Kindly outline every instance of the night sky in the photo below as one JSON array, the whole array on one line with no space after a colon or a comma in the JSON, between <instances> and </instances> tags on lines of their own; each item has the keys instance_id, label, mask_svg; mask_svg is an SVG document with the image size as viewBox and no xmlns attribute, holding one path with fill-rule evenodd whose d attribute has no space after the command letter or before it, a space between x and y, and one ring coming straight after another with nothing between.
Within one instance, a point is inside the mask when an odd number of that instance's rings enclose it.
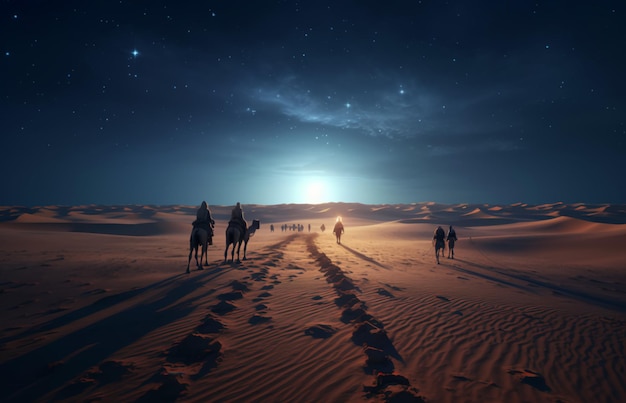
<instances>
[{"instance_id":1,"label":"night sky","mask_svg":"<svg viewBox=\"0 0 626 403\"><path fill-rule=\"evenodd\" d=\"M0 205L154 204L231 205L237 202L263 204L332 202L403 203L430 201L445 203L626 203L626 78L626 8L623 1L299 1L84 1L1 1L0 6L1 186Z\"/></svg>"}]
</instances>

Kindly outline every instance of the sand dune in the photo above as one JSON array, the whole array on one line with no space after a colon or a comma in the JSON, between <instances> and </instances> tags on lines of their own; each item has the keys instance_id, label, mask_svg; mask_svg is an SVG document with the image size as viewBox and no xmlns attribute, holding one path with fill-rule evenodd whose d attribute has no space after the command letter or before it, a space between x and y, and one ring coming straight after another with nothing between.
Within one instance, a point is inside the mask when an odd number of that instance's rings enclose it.
<instances>
[{"instance_id":1,"label":"sand dune","mask_svg":"<svg viewBox=\"0 0 626 403\"><path fill-rule=\"evenodd\" d=\"M485 401L536 402L616 402L625 400L626 276L624 272L626 224L625 206L556 203L536 206L520 203L508 206L423 203L373 206L347 202L318 205L244 206L247 219L261 219L261 228L249 242L246 262L224 262L224 235L230 206L210 206L216 221L214 244L209 247L209 266L185 275L190 228L196 211L194 206L89 206L0 207L0 300L4 318L0 333L0 384L4 401L194 401L314 401L335 402L378 401L479 402ZM435 226L455 225L459 236L455 259L444 259L436 265L431 239ZM328 229L339 214L347 227L340 245ZM305 231L281 231L282 224L303 224Z\"/></svg>"},{"instance_id":2,"label":"sand dune","mask_svg":"<svg viewBox=\"0 0 626 403\"><path fill-rule=\"evenodd\" d=\"M485 212L481 209L479 208L475 208L475 209L469 212L465 213L461 215L463 217L467 217L483 219L493 219L498 218L495 216Z\"/></svg>"}]
</instances>

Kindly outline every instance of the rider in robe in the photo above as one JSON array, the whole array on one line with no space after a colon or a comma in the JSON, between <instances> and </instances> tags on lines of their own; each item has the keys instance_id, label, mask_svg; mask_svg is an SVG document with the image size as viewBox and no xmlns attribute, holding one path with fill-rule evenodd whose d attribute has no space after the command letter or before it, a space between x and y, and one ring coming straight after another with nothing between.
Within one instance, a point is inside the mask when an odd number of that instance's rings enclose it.
<instances>
[{"instance_id":1,"label":"rider in robe","mask_svg":"<svg viewBox=\"0 0 626 403\"><path fill-rule=\"evenodd\" d=\"M232 209L231 214L231 218L229 222L230 223L234 223L238 225L242 228L244 232L247 230L247 224L244 218L243 213L243 211L240 202L237 202L236 206Z\"/></svg>"},{"instance_id":2,"label":"rider in robe","mask_svg":"<svg viewBox=\"0 0 626 403\"><path fill-rule=\"evenodd\" d=\"M436 249L437 248L445 249L445 233L444 229L440 226L438 226L433 236L433 241L435 245Z\"/></svg>"},{"instance_id":3,"label":"rider in robe","mask_svg":"<svg viewBox=\"0 0 626 403\"><path fill-rule=\"evenodd\" d=\"M337 217L336 223L334 227L333 232L336 235L337 239L337 243L341 243L339 242L339 238L344 231L344 228L341 217Z\"/></svg>"},{"instance_id":4,"label":"rider in robe","mask_svg":"<svg viewBox=\"0 0 626 403\"><path fill-rule=\"evenodd\" d=\"M212 244L213 229L215 222L212 218L211 213L206 202L207 201L203 201L200 207L198 208L196 216L196 220L192 223L193 227L204 229L207 233L209 237L209 243Z\"/></svg>"},{"instance_id":5,"label":"rider in robe","mask_svg":"<svg viewBox=\"0 0 626 403\"><path fill-rule=\"evenodd\" d=\"M448 233L446 239L448 242L448 258L450 258L454 259L454 249L455 243L458 239L455 230L450 224Z\"/></svg>"}]
</instances>

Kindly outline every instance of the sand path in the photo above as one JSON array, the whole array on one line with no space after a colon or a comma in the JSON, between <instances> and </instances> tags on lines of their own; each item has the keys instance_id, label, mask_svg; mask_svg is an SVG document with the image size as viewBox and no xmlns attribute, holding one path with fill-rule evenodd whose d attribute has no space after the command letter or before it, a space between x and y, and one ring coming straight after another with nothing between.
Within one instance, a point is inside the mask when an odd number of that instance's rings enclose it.
<instances>
[{"instance_id":1,"label":"sand path","mask_svg":"<svg viewBox=\"0 0 626 403\"><path fill-rule=\"evenodd\" d=\"M58 245L45 232L34 236L48 241L26 249L34 233L14 233L2 261L12 266L12 280L2 280L4 308L8 321L0 337L2 385L10 401L91 400L154 401L376 401L394 398L410 401L474 402L479 401L618 401L626 395L624 348L626 337L623 279L614 270L620 257L607 258L594 265L567 254L567 242L546 252L531 227L512 240L493 227L464 230L473 236L460 239L456 260L443 259L437 266L428 237L415 235L430 232L432 225L367 224L349 228L340 246L329 233L259 233L250 243L247 262L222 263L220 239L211 249L208 268L185 275L186 253L180 246L180 235L128 238L108 235L64 233ZM582 245L614 238L611 226L599 240L583 231L576 237ZM512 254L504 245L522 245L525 253ZM558 268L559 263L570 268L566 276ZM577 232L568 222L568 232Z\"/></svg>"}]
</instances>

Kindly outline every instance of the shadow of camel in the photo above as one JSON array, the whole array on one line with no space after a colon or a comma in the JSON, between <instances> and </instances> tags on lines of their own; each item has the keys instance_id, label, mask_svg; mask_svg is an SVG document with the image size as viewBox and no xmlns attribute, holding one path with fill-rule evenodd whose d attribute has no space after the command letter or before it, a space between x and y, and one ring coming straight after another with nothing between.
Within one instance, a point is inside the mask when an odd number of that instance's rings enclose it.
<instances>
[{"instance_id":1,"label":"shadow of camel","mask_svg":"<svg viewBox=\"0 0 626 403\"><path fill-rule=\"evenodd\" d=\"M130 299L150 289L162 288L163 292L155 295L146 300L138 300L118 311L89 324L35 349L0 364L0 373L5 374L0 381L0 387L6 401L36 401L59 386L64 385L90 368L100 363L112 354L132 344L156 329L166 326L185 317L198 308L196 306L215 290L203 288L210 278L221 275L216 269L179 282L174 281L184 275L178 275L143 288L105 298L72 314L46 324L36 330L49 329L76 321L83 317L92 315L102 310Z\"/></svg>"}]
</instances>

